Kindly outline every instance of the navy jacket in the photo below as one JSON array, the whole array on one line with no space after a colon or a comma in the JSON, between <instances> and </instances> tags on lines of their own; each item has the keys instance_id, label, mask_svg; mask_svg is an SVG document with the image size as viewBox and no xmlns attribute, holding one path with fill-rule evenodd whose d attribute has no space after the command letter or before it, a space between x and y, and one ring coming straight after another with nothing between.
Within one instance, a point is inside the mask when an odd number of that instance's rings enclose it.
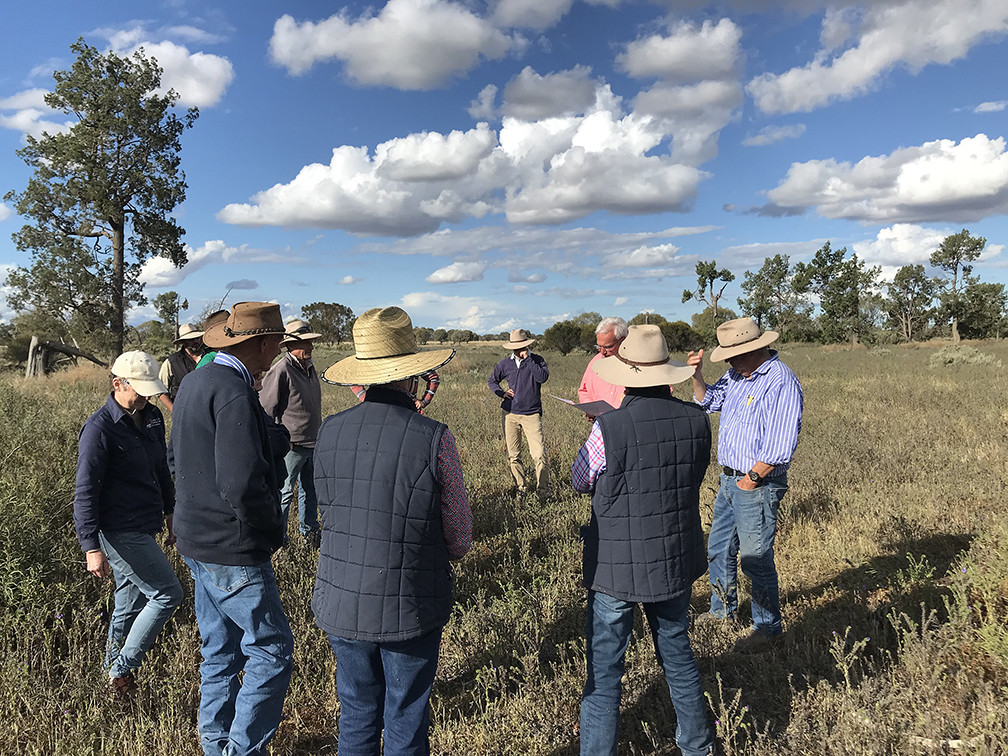
<instances>
[{"instance_id":1,"label":"navy jacket","mask_svg":"<svg viewBox=\"0 0 1008 756\"><path fill-rule=\"evenodd\" d=\"M545 360L540 356L530 352L528 357L522 361L520 366L516 365L511 355L501 360L494 368L488 382L489 389L503 399L501 407L504 411L520 415L542 414L540 386L548 380L549 372ZM508 387L514 391L514 398L508 398L500 384L506 378L508 382Z\"/></svg>"},{"instance_id":2,"label":"navy jacket","mask_svg":"<svg viewBox=\"0 0 1008 756\"><path fill-rule=\"evenodd\" d=\"M79 542L84 552L99 549L98 531L155 533L161 530L164 514L171 514L175 505L175 493L166 459L165 428L161 411L149 401L140 412L142 430L138 430L131 417L110 395L103 406L89 417L80 431L75 495L73 508L75 525Z\"/></svg>"}]
</instances>

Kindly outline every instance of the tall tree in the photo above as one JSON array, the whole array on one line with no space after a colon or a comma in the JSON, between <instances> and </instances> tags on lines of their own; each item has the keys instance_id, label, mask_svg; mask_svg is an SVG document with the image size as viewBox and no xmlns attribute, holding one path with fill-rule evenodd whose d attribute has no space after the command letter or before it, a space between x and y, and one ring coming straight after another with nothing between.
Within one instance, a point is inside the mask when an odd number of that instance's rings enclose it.
<instances>
[{"instance_id":1,"label":"tall tree","mask_svg":"<svg viewBox=\"0 0 1008 756\"><path fill-rule=\"evenodd\" d=\"M330 343L339 343L350 340L352 336L352 327L355 317L351 308L338 303L330 303L316 302L302 307L301 314L312 330L322 335L323 339Z\"/></svg>"},{"instance_id":2,"label":"tall tree","mask_svg":"<svg viewBox=\"0 0 1008 756\"><path fill-rule=\"evenodd\" d=\"M878 282L881 271L879 267L869 267L854 254L848 259L846 247L834 251L828 240L809 263L798 263L795 267L794 287L796 291L803 294L810 291L818 295L822 314L820 318L822 339L827 342L850 340L855 343L866 335L870 329L868 310L862 307L862 299L867 299L878 287Z\"/></svg>"},{"instance_id":3,"label":"tall tree","mask_svg":"<svg viewBox=\"0 0 1008 756\"><path fill-rule=\"evenodd\" d=\"M178 293L174 291L167 291L156 296L153 303L154 307L166 328L171 330L173 340L178 335L179 321L180 311L188 309L188 300L180 300Z\"/></svg>"},{"instance_id":4,"label":"tall tree","mask_svg":"<svg viewBox=\"0 0 1008 756\"><path fill-rule=\"evenodd\" d=\"M682 297L682 304L693 299L707 305L711 311L710 328L715 331L719 324L718 320L719 308L718 304L728 284L736 279L734 275L728 268L718 269L716 259L709 262L698 261L695 270L697 277L697 287L695 291L684 290Z\"/></svg>"},{"instance_id":5,"label":"tall tree","mask_svg":"<svg viewBox=\"0 0 1008 756\"><path fill-rule=\"evenodd\" d=\"M1008 298L1004 284L974 282L963 291L960 313L959 327L963 336L972 339L1000 337L1002 332Z\"/></svg>"},{"instance_id":6,"label":"tall tree","mask_svg":"<svg viewBox=\"0 0 1008 756\"><path fill-rule=\"evenodd\" d=\"M980 255L986 245L986 239L982 237L972 237L966 228L960 232L946 237L938 248L930 257L929 261L932 266L942 270L947 274L941 295L943 310L951 319L952 342L958 343L960 339L958 326L963 307L963 292L970 284L975 282L970 279L972 264Z\"/></svg>"},{"instance_id":7,"label":"tall tree","mask_svg":"<svg viewBox=\"0 0 1008 756\"><path fill-rule=\"evenodd\" d=\"M123 350L125 306L146 303L136 276L140 265L151 255L162 255L181 267L186 261L182 229L170 214L185 199L186 179L180 167L181 133L194 124L199 112L193 107L180 118L171 111L179 96L172 90L159 96L162 69L139 50L132 58L100 53L80 39L70 47L76 57L69 71L54 71L55 89L44 97L48 106L77 120L67 132L27 138L27 144L17 154L35 171L23 193L11 191L5 196L30 223L12 236L18 248L32 254L33 264L8 280L20 302L39 308L61 307L72 311L84 305L80 301L66 302L67 288L47 275L47 267L55 265L56 277L69 276L74 265L83 265L91 278L76 296L97 296L90 307L107 307L104 324L111 332L111 350L118 354Z\"/></svg>"},{"instance_id":8,"label":"tall tree","mask_svg":"<svg viewBox=\"0 0 1008 756\"><path fill-rule=\"evenodd\" d=\"M920 335L932 317L933 312L932 305L936 294L937 280L926 276L923 264L902 266L896 273L892 282L888 284L887 312L891 324L895 325L904 340L909 341Z\"/></svg>"},{"instance_id":9,"label":"tall tree","mask_svg":"<svg viewBox=\"0 0 1008 756\"><path fill-rule=\"evenodd\" d=\"M747 296L737 300L742 313L753 318L762 329L769 328L778 332L785 338L791 338L791 326L804 313L811 309L804 294L795 287L794 270L791 265L789 256L778 254L771 258L765 258L763 265L757 272L746 271L742 288Z\"/></svg>"}]
</instances>

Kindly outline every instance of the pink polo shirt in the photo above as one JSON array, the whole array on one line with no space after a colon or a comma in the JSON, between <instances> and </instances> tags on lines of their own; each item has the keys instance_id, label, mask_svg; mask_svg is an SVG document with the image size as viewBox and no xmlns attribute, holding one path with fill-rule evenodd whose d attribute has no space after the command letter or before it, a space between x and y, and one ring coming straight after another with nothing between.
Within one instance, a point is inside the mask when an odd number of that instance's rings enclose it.
<instances>
[{"instance_id":1,"label":"pink polo shirt","mask_svg":"<svg viewBox=\"0 0 1008 756\"><path fill-rule=\"evenodd\" d=\"M579 403L603 400L618 409L621 405L625 390L624 386L616 386L605 381L592 371L591 365L599 360L604 359L601 353L597 353L588 364L578 391L578 397Z\"/></svg>"}]
</instances>

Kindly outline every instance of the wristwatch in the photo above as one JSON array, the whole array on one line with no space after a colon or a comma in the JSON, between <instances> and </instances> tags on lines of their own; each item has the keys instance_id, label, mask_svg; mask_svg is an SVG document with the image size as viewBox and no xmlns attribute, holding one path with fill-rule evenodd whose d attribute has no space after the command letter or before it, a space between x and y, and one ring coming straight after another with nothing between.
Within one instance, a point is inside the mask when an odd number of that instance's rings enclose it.
<instances>
[{"instance_id":1,"label":"wristwatch","mask_svg":"<svg viewBox=\"0 0 1008 756\"><path fill-rule=\"evenodd\" d=\"M762 480L761 476L754 470L750 470L747 474L749 478L753 482L758 485Z\"/></svg>"}]
</instances>

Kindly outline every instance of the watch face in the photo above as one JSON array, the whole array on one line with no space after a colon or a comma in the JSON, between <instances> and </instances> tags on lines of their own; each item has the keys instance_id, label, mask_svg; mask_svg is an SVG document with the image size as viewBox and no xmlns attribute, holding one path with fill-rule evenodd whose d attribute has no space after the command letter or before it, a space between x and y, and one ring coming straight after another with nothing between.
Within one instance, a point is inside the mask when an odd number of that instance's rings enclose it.
<instances>
[{"instance_id":1,"label":"watch face","mask_svg":"<svg viewBox=\"0 0 1008 756\"><path fill-rule=\"evenodd\" d=\"M748 473L748 477L754 482L758 483L761 479L759 475L755 471L751 470Z\"/></svg>"}]
</instances>

